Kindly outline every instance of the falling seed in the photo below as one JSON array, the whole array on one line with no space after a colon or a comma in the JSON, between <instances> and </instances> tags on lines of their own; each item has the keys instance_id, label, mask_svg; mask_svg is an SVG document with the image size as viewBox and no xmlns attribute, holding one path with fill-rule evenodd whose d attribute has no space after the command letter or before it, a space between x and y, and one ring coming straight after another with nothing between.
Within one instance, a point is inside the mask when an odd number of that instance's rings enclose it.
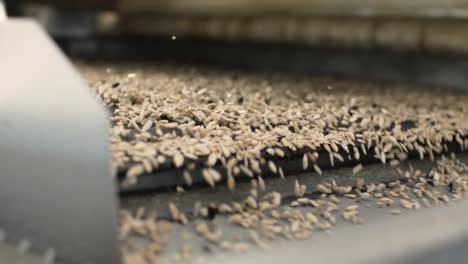
<instances>
[{"instance_id":1,"label":"falling seed","mask_svg":"<svg viewBox=\"0 0 468 264\"><path fill-rule=\"evenodd\" d=\"M395 159L396 160L391 160L389 164L391 165L389 166L396 167L400 164L400 161Z\"/></svg>"},{"instance_id":2,"label":"falling seed","mask_svg":"<svg viewBox=\"0 0 468 264\"><path fill-rule=\"evenodd\" d=\"M229 206L229 205L222 203L224 204L220 204L218 207L218 211L221 213L227 214L228 213L232 213L233 211L232 207Z\"/></svg>"},{"instance_id":3,"label":"falling seed","mask_svg":"<svg viewBox=\"0 0 468 264\"><path fill-rule=\"evenodd\" d=\"M319 208L320 206L320 205L317 201L310 199L309 198L309 203L312 207L316 208Z\"/></svg>"},{"instance_id":4,"label":"falling seed","mask_svg":"<svg viewBox=\"0 0 468 264\"><path fill-rule=\"evenodd\" d=\"M144 132L149 130L152 126L153 124L152 120L148 120L143 126L141 130Z\"/></svg>"},{"instance_id":5,"label":"falling seed","mask_svg":"<svg viewBox=\"0 0 468 264\"><path fill-rule=\"evenodd\" d=\"M409 201L405 199L400 199L400 203L403 208L407 209L411 209L413 208L413 204Z\"/></svg>"},{"instance_id":6,"label":"falling seed","mask_svg":"<svg viewBox=\"0 0 468 264\"><path fill-rule=\"evenodd\" d=\"M275 150L272 148L267 148L266 151L269 155L274 156L275 156Z\"/></svg>"},{"instance_id":7,"label":"falling seed","mask_svg":"<svg viewBox=\"0 0 468 264\"><path fill-rule=\"evenodd\" d=\"M360 155L359 150L355 147L353 147L354 157L355 160L360 160Z\"/></svg>"},{"instance_id":8,"label":"falling seed","mask_svg":"<svg viewBox=\"0 0 468 264\"><path fill-rule=\"evenodd\" d=\"M170 202L168 206L169 207L169 211L171 219L174 220L178 220L180 216L180 212L179 211L173 202Z\"/></svg>"},{"instance_id":9,"label":"falling seed","mask_svg":"<svg viewBox=\"0 0 468 264\"><path fill-rule=\"evenodd\" d=\"M317 174L322 175L322 171L318 165L314 164L314 166L313 164L314 170Z\"/></svg>"},{"instance_id":10,"label":"falling seed","mask_svg":"<svg viewBox=\"0 0 468 264\"><path fill-rule=\"evenodd\" d=\"M332 202L337 204L341 202L340 201L335 195L330 195L329 198L331 202L332 200Z\"/></svg>"},{"instance_id":11,"label":"falling seed","mask_svg":"<svg viewBox=\"0 0 468 264\"><path fill-rule=\"evenodd\" d=\"M216 182L220 181L222 177L221 178L221 174L218 171L214 169L208 168L208 170L211 175L212 179Z\"/></svg>"},{"instance_id":12,"label":"falling seed","mask_svg":"<svg viewBox=\"0 0 468 264\"><path fill-rule=\"evenodd\" d=\"M333 153L329 153L329 160L332 168L333 166L334 168L334 158Z\"/></svg>"},{"instance_id":13,"label":"falling seed","mask_svg":"<svg viewBox=\"0 0 468 264\"><path fill-rule=\"evenodd\" d=\"M349 153L349 149L346 143L341 143L340 145L345 152L348 153Z\"/></svg>"},{"instance_id":14,"label":"falling seed","mask_svg":"<svg viewBox=\"0 0 468 264\"><path fill-rule=\"evenodd\" d=\"M379 199L378 204L381 207L387 207L393 205L394 201L392 199L385 197Z\"/></svg>"},{"instance_id":15,"label":"falling seed","mask_svg":"<svg viewBox=\"0 0 468 264\"><path fill-rule=\"evenodd\" d=\"M303 155L302 164L303 170L307 170L308 166L308 159L306 154Z\"/></svg>"},{"instance_id":16,"label":"falling seed","mask_svg":"<svg viewBox=\"0 0 468 264\"><path fill-rule=\"evenodd\" d=\"M271 172L275 174L277 173L277 168L273 161L268 161L268 166Z\"/></svg>"},{"instance_id":17,"label":"falling seed","mask_svg":"<svg viewBox=\"0 0 468 264\"><path fill-rule=\"evenodd\" d=\"M228 173L227 181L227 185L229 190L234 190L235 188L235 180L233 176L229 174Z\"/></svg>"},{"instance_id":18,"label":"falling seed","mask_svg":"<svg viewBox=\"0 0 468 264\"><path fill-rule=\"evenodd\" d=\"M147 173L151 173L153 169L151 162L147 159L145 159L142 161L142 165L143 167L145 172Z\"/></svg>"},{"instance_id":19,"label":"falling seed","mask_svg":"<svg viewBox=\"0 0 468 264\"><path fill-rule=\"evenodd\" d=\"M363 167L361 163L357 165L352 169L352 174L355 175L362 171Z\"/></svg>"},{"instance_id":20,"label":"falling seed","mask_svg":"<svg viewBox=\"0 0 468 264\"><path fill-rule=\"evenodd\" d=\"M345 208L345 211L354 211L358 209L359 205L355 204L356 205L350 205Z\"/></svg>"},{"instance_id":21,"label":"falling seed","mask_svg":"<svg viewBox=\"0 0 468 264\"><path fill-rule=\"evenodd\" d=\"M340 187L336 187L335 190L337 192L341 194L347 194L351 192L352 188L351 186L338 186Z\"/></svg>"},{"instance_id":22,"label":"falling seed","mask_svg":"<svg viewBox=\"0 0 468 264\"><path fill-rule=\"evenodd\" d=\"M322 184L318 184L317 187L317 191L321 192L322 193L328 194L332 193L332 190L331 189L326 187Z\"/></svg>"},{"instance_id":23,"label":"falling seed","mask_svg":"<svg viewBox=\"0 0 468 264\"><path fill-rule=\"evenodd\" d=\"M302 197L304 198L298 198L297 201L299 204L303 205L307 205L309 204L309 200L310 199L306 198Z\"/></svg>"},{"instance_id":24,"label":"falling seed","mask_svg":"<svg viewBox=\"0 0 468 264\"><path fill-rule=\"evenodd\" d=\"M141 164L140 164L133 165L133 166L127 170L126 177L129 178L134 178L140 175L144 172L144 168Z\"/></svg>"},{"instance_id":25,"label":"falling seed","mask_svg":"<svg viewBox=\"0 0 468 264\"><path fill-rule=\"evenodd\" d=\"M184 171L183 174L184 179L185 183L189 186L191 186L193 181L192 182L192 178L189 172L188 171Z\"/></svg>"},{"instance_id":26,"label":"falling seed","mask_svg":"<svg viewBox=\"0 0 468 264\"><path fill-rule=\"evenodd\" d=\"M209 213L208 208L204 207L199 209L199 214L200 216L205 218L208 217Z\"/></svg>"},{"instance_id":27,"label":"falling seed","mask_svg":"<svg viewBox=\"0 0 468 264\"><path fill-rule=\"evenodd\" d=\"M366 181L362 178L358 178L356 181L356 188L359 190L364 190L365 182Z\"/></svg>"},{"instance_id":28,"label":"falling seed","mask_svg":"<svg viewBox=\"0 0 468 264\"><path fill-rule=\"evenodd\" d=\"M285 155L284 151L280 148L275 148L275 154L280 157L284 157Z\"/></svg>"},{"instance_id":29,"label":"falling seed","mask_svg":"<svg viewBox=\"0 0 468 264\"><path fill-rule=\"evenodd\" d=\"M208 169L204 169L203 171L202 169L202 175L203 177L210 187L214 187L215 186L215 182L213 178L212 179L212 175Z\"/></svg>"},{"instance_id":30,"label":"falling seed","mask_svg":"<svg viewBox=\"0 0 468 264\"><path fill-rule=\"evenodd\" d=\"M300 187L301 196L304 196L306 192L307 188L308 187L304 184L303 183Z\"/></svg>"},{"instance_id":31,"label":"falling seed","mask_svg":"<svg viewBox=\"0 0 468 264\"><path fill-rule=\"evenodd\" d=\"M285 177L282 167L278 167L278 172L281 179L285 179Z\"/></svg>"},{"instance_id":32,"label":"falling seed","mask_svg":"<svg viewBox=\"0 0 468 264\"><path fill-rule=\"evenodd\" d=\"M309 212L307 214L306 212L306 217L309 222L313 225L317 225L319 223L318 219L313 213Z\"/></svg>"},{"instance_id":33,"label":"falling seed","mask_svg":"<svg viewBox=\"0 0 468 264\"><path fill-rule=\"evenodd\" d=\"M256 209L257 207L257 203L255 199L253 198L255 197L249 196L245 201L247 205L251 208Z\"/></svg>"},{"instance_id":34,"label":"falling seed","mask_svg":"<svg viewBox=\"0 0 468 264\"><path fill-rule=\"evenodd\" d=\"M258 178L258 183L260 190L264 192L266 189L265 183L262 177L260 175Z\"/></svg>"},{"instance_id":35,"label":"falling seed","mask_svg":"<svg viewBox=\"0 0 468 264\"><path fill-rule=\"evenodd\" d=\"M229 241L222 241L220 244L220 248L224 249L225 250L232 250L232 243Z\"/></svg>"},{"instance_id":36,"label":"falling seed","mask_svg":"<svg viewBox=\"0 0 468 264\"><path fill-rule=\"evenodd\" d=\"M243 165L242 165L238 167L240 168L240 170L247 176L251 178L255 175L254 174L250 169Z\"/></svg>"},{"instance_id":37,"label":"falling seed","mask_svg":"<svg viewBox=\"0 0 468 264\"><path fill-rule=\"evenodd\" d=\"M246 252L249 248L249 244L241 242L234 244L232 246L233 251L237 253L242 253Z\"/></svg>"},{"instance_id":38,"label":"falling seed","mask_svg":"<svg viewBox=\"0 0 468 264\"><path fill-rule=\"evenodd\" d=\"M176 168L180 168L183 164L184 163L184 159L183 155L179 152L177 152L173 157L173 162Z\"/></svg>"},{"instance_id":39,"label":"falling seed","mask_svg":"<svg viewBox=\"0 0 468 264\"><path fill-rule=\"evenodd\" d=\"M294 183L294 195L297 197L301 197L301 190L300 185L297 179L296 179Z\"/></svg>"},{"instance_id":40,"label":"falling seed","mask_svg":"<svg viewBox=\"0 0 468 264\"><path fill-rule=\"evenodd\" d=\"M301 205L298 201L292 201L290 205L292 207L297 207Z\"/></svg>"},{"instance_id":41,"label":"falling seed","mask_svg":"<svg viewBox=\"0 0 468 264\"><path fill-rule=\"evenodd\" d=\"M344 162L344 160L343 156L338 153L333 153L333 157L341 162Z\"/></svg>"},{"instance_id":42,"label":"falling seed","mask_svg":"<svg viewBox=\"0 0 468 264\"><path fill-rule=\"evenodd\" d=\"M188 224L188 218L185 216L186 215L181 213L179 216L179 219L178 219L180 222L181 223L184 225Z\"/></svg>"},{"instance_id":43,"label":"falling seed","mask_svg":"<svg viewBox=\"0 0 468 264\"><path fill-rule=\"evenodd\" d=\"M359 198L362 200L368 200L372 198L372 195L371 194L367 192L362 192L364 193L359 194Z\"/></svg>"},{"instance_id":44,"label":"falling seed","mask_svg":"<svg viewBox=\"0 0 468 264\"><path fill-rule=\"evenodd\" d=\"M207 161L206 163L208 167L212 167L216 164L218 157L216 153L211 153L208 157Z\"/></svg>"}]
</instances>

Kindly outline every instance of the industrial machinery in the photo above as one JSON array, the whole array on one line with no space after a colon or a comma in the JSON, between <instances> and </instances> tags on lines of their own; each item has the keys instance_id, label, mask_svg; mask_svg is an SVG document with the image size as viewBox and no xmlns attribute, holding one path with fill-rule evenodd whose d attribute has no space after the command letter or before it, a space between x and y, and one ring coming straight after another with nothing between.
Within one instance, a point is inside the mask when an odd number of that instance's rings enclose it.
<instances>
[{"instance_id":1,"label":"industrial machinery","mask_svg":"<svg viewBox=\"0 0 468 264\"><path fill-rule=\"evenodd\" d=\"M468 242L467 203L468 181L468 122L465 105L468 77L466 1L431 1L410 3L406 1L213 1L209 0L131 1L69 1L25 0L6 2L6 13L0 1L0 209L0 263L141 263L242 262L278 263L294 259L301 263L314 261L365 263L457 263L465 261ZM239 236L246 232L248 243Z\"/></svg>"}]
</instances>

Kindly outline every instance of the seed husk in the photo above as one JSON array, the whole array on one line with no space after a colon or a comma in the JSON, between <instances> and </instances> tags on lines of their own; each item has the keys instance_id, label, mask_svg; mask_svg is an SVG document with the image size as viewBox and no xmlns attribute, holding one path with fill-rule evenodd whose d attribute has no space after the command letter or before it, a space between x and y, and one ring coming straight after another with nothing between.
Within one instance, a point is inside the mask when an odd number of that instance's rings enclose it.
<instances>
[{"instance_id":1,"label":"seed husk","mask_svg":"<svg viewBox=\"0 0 468 264\"><path fill-rule=\"evenodd\" d=\"M332 190L331 189L327 187L322 184L318 184L317 187L317 191L321 192L322 193L328 194L332 193Z\"/></svg>"},{"instance_id":2,"label":"seed husk","mask_svg":"<svg viewBox=\"0 0 468 264\"><path fill-rule=\"evenodd\" d=\"M313 213L309 212L307 214L306 212L306 217L309 222L313 225L317 225L319 223L318 219Z\"/></svg>"},{"instance_id":3,"label":"seed husk","mask_svg":"<svg viewBox=\"0 0 468 264\"><path fill-rule=\"evenodd\" d=\"M317 164L313 164L313 166L314 170L317 174L322 175L322 171L318 165Z\"/></svg>"},{"instance_id":4,"label":"seed husk","mask_svg":"<svg viewBox=\"0 0 468 264\"><path fill-rule=\"evenodd\" d=\"M272 161L268 161L268 166L271 172L275 174L277 173L277 168L274 162Z\"/></svg>"},{"instance_id":5,"label":"seed husk","mask_svg":"<svg viewBox=\"0 0 468 264\"><path fill-rule=\"evenodd\" d=\"M363 167L362 164L359 164L355 166L352 171L353 175L355 175L362 171Z\"/></svg>"},{"instance_id":6,"label":"seed husk","mask_svg":"<svg viewBox=\"0 0 468 264\"><path fill-rule=\"evenodd\" d=\"M206 163L208 167L213 167L216 163L218 159L218 155L215 153L211 153L208 157L207 161Z\"/></svg>"},{"instance_id":7,"label":"seed husk","mask_svg":"<svg viewBox=\"0 0 468 264\"><path fill-rule=\"evenodd\" d=\"M265 183L262 177L260 175L258 178L258 183L260 190L264 192L266 189Z\"/></svg>"},{"instance_id":8,"label":"seed husk","mask_svg":"<svg viewBox=\"0 0 468 264\"><path fill-rule=\"evenodd\" d=\"M335 190L337 192L341 194L347 194L351 192L352 188L351 186L338 186L340 187L336 187Z\"/></svg>"},{"instance_id":9,"label":"seed husk","mask_svg":"<svg viewBox=\"0 0 468 264\"><path fill-rule=\"evenodd\" d=\"M214 187L215 185L215 180L214 180L212 175L210 171L208 169L205 169L202 171L202 175L204 179L208 184L209 186Z\"/></svg>"},{"instance_id":10,"label":"seed husk","mask_svg":"<svg viewBox=\"0 0 468 264\"><path fill-rule=\"evenodd\" d=\"M359 207L359 205L355 204L354 205L350 205L345 208L345 211L354 211L358 209Z\"/></svg>"},{"instance_id":11,"label":"seed husk","mask_svg":"<svg viewBox=\"0 0 468 264\"><path fill-rule=\"evenodd\" d=\"M183 174L184 179L185 183L189 186L191 186L193 182L192 178L189 172L188 171L184 171Z\"/></svg>"},{"instance_id":12,"label":"seed husk","mask_svg":"<svg viewBox=\"0 0 468 264\"><path fill-rule=\"evenodd\" d=\"M179 168L183 165L184 161L184 156L179 152L177 152L173 157L173 162L176 168Z\"/></svg>"},{"instance_id":13,"label":"seed husk","mask_svg":"<svg viewBox=\"0 0 468 264\"><path fill-rule=\"evenodd\" d=\"M299 183L297 179L296 179L294 183L294 195L297 197L302 197L301 188Z\"/></svg>"},{"instance_id":14,"label":"seed husk","mask_svg":"<svg viewBox=\"0 0 468 264\"><path fill-rule=\"evenodd\" d=\"M400 199L400 203L403 208L407 209L411 209L413 208L413 204L409 201L405 199Z\"/></svg>"},{"instance_id":15,"label":"seed husk","mask_svg":"<svg viewBox=\"0 0 468 264\"><path fill-rule=\"evenodd\" d=\"M138 164L134 165L127 171L126 176L128 178L134 178L140 175L144 172L144 168L141 164Z\"/></svg>"},{"instance_id":16,"label":"seed husk","mask_svg":"<svg viewBox=\"0 0 468 264\"><path fill-rule=\"evenodd\" d=\"M285 177L283 170L281 167L278 167L278 172L281 179L284 179Z\"/></svg>"},{"instance_id":17,"label":"seed husk","mask_svg":"<svg viewBox=\"0 0 468 264\"><path fill-rule=\"evenodd\" d=\"M308 158L306 154L303 155L302 164L303 170L307 170L308 168Z\"/></svg>"},{"instance_id":18,"label":"seed husk","mask_svg":"<svg viewBox=\"0 0 468 264\"><path fill-rule=\"evenodd\" d=\"M401 210L395 209L394 210L390 210L389 213L393 215L398 215L402 213Z\"/></svg>"}]
</instances>

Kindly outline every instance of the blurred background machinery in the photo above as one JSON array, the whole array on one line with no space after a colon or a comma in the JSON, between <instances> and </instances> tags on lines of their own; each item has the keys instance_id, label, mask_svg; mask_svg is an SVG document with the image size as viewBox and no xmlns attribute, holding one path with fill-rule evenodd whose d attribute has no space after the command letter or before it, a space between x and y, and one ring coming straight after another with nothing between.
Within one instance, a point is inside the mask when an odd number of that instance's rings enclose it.
<instances>
[{"instance_id":1,"label":"blurred background machinery","mask_svg":"<svg viewBox=\"0 0 468 264\"><path fill-rule=\"evenodd\" d=\"M111 0L89 1L34 1L22 0L9 3L11 14L23 14L35 16L55 35L76 35L88 33L139 33L149 35L170 35L213 38L221 39L301 43L309 45L368 48L383 48L428 51L466 52L468 48L464 45L468 39L468 2L463 0L455 1L345 1L300 0L290 1L277 0L273 1L245 1L235 0L223 1L201 0L191 1L181 0L149 1Z\"/></svg>"},{"instance_id":2,"label":"blurred background machinery","mask_svg":"<svg viewBox=\"0 0 468 264\"><path fill-rule=\"evenodd\" d=\"M463 89L468 80L464 73L468 66L464 56L468 50L465 44L468 39L468 1L339 1L305 1L301 0L287 1L251 1L231 0L227 1L195 0L133 1L125 0L75 1L20 0L22 1L7 1L8 14L35 17L70 56L95 58L151 59L214 64L218 66L230 66L259 69L303 72L349 78L391 81L398 81L447 86Z\"/></svg>"}]
</instances>

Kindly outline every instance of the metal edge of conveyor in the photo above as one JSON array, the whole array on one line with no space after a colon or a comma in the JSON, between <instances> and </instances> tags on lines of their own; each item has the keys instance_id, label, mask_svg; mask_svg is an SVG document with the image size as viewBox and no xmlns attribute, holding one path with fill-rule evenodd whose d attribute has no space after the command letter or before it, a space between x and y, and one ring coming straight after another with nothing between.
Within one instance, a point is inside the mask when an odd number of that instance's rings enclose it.
<instances>
[{"instance_id":1,"label":"metal edge of conveyor","mask_svg":"<svg viewBox=\"0 0 468 264\"><path fill-rule=\"evenodd\" d=\"M0 164L1 171L0 198L0 228L4 234L7 242L16 245L24 251L31 250L39 254L49 254L54 251L58 260L65 260L70 263L119 263L120 257L117 239L117 201L115 185L111 175L108 148L108 117L104 107L98 104L85 84L64 56L37 23L23 19L11 19L0 23L0 71L2 75L2 85L0 89Z\"/></svg>"}]
</instances>

